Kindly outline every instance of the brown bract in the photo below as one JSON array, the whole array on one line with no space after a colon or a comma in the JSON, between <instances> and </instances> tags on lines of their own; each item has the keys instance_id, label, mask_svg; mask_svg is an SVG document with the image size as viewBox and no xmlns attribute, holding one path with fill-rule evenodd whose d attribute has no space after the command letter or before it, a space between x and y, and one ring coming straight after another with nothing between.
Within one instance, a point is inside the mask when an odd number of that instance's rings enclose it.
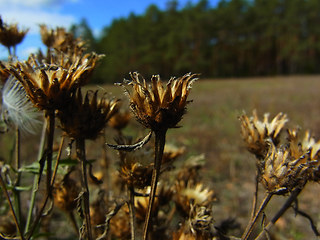
<instances>
[{"instance_id":1,"label":"brown bract","mask_svg":"<svg viewBox=\"0 0 320 240\"><path fill-rule=\"evenodd\" d=\"M101 131L106 125L109 119L117 112L118 108L118 100L112 99L108 99L105 97L98 99L98 92L87 92L84 98L82 96L81 89L78 89L78 91L72 94L70 101L67 106L63 109L58 111L57 116L60 120L62 130L65 131L68 136L75 139L95 139Z\"/></svg>"},{"instance_id":2,"label":"brown bract","mask_svg":"<svg viewBox=\"0 0 320 240\"><path fill-rule=\"evenodd\" d=\"M319 150L319 144L312 144L307 148L300 142L291 141L288 146L284 145L277 147L270 141L266 141L269 147L268 153L264 161L263 169L261 169L262 174L261 179L262 183L269 192L272 193L281 195L289 193L298 188L303 188L308 181L318 181L317 173L320 165L318 154ZM300 150L296 149L300 148Z\"/></svg>"},{"instance_id":3,"label":"brown bract","mask_svg":"<svg viewBox=\"0 0 320 240\"><path fill-rule=\"evenodd\" d=\"M286 114L280 113L269 122L269 114L265 112L263 121L260 121L258 117L257 113L254 109L253 116L249 118L246 114L239 117L241 124L241 133L242 137L245 142L247 148L251 153L255 154L258 159L264 159L267 149L266 139L271 139L276 146L279 142L279 137L281 132L285 125L288 120Z\"/></svg>"},{"instance_id":4,"label":"brown bract","mask_svg":"<svg viewBox=\"0 0 320 240\"><path fill-rule=\"evenodd\" d=\"M21 43L28 31L28 29L24 30L19 30L17 24L13 24L7 25L8 24L3 24L2 28L0 28L0 43L5 46L9 48L10 47L16 46L17 44Z\"/></svg>"},{"instance_id":5,"label":"brown bract","mask_svg":"<svg viewBox=\"0 0 320 240\"><path fill-rule=\"evenodd\" d=\"M176 127L182 118L186 111L186 106L190 101L187 100L192 84L195 80L197 75L193 74L187 74L177 79L171 78L165 88L160 79L159 75L154 75L151 79L151 84L147 84L140 74L135 72L131 74L132 80L127 83L133 87L132 92L128 91L127 92L130 98L130 106L138 121L146 127L154 131L161 131Z\"/></svg>"},{"instance_id":6,"label":"brown bract","mask_svg":"<svg viewBox=\"0 0 320 240\"><path fill-rule=\"evenodd\" d=\"M37 63L33 56L26 62L18 62L14 64L11 64L10 68L6 68L6 71L10 74L14 75L22 84L26 91L28 96L35 106L42 110L51 110L62 109L68 101L72 92L76 90L79 87L87 83L97 63L101 56L94 53L90 54L87 54L83 56L77 56L72 63L63 61L59 65L55 64L49 64L41 65Z\"/></svg>"}]
</instances>

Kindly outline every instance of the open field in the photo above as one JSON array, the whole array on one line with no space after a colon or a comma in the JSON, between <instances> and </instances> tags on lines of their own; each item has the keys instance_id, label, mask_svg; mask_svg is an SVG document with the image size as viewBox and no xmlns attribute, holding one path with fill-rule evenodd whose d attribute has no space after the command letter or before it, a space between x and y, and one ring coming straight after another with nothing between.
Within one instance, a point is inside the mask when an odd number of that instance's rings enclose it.
<instances>
[{"instance_id":1,"label":"open field","mask_svg":"<svg viewBox=\"0 0 320 240\"><path fill-rule=\"evenodd\" d=\"M255 158L244 147L240 134L240 124L238 117L245 111L249 116L255 108L262 119L264 112L270 112L270 120L279 112L287 113L289 120L287 127L299 127L304 131L308 129L312 132L316 139L320 139L320 96L319 92L320 86L320 76L292 76L286 77L249 78L245 79L211 80L201 79L194 84L190 98L194 101L188 105L188 112L180 124L181 128L173 129L168 132L167 142L187 147L189 154L197 154L204 153L206 158L206 165L204 172L205 181L210 184L217 194L218 200L214 209L218 221L229 217L237 219L243 225L248 221L254 188L255 164ZM280 220L278 228L272 230L279 233L276 239L315 239L307 220L301 217L294 217L294 211L290 210L285 216L285 220ZM299 199L300 208L310 214L320 228L320 186L316 184L309 184ZM274 204L268 207L269 217L273 216L270 212L275 212L283 199L281 197L273 199ZM113 86L103 86L117 96L122 96L122 88ZM127 131L131 134L138 126L134 121ZM234 235L240 235L236 231Z\"/></svg>"},{"instance_id":2,"label":"open field","mask_svg":"<svg viewBox=\"0 0 320 240\"><path fill-rule=\"evenodd\" d=\"M206 158L206 166L203 171L204 181L216 191L218 201L214 204L214 215L217 222L229 218L234 218L244 227L250 216L250 210L254 188L255 166L255 159L253 155L249 154L245 148L240 135L240 123L237 117L245 111L249 116L255 108L262 119L264 112L270 112L270 120L279 112L285 112L290 120L287 126L293 127L298 126L305 130L310 129L316 139L320 139L320 76L293 76L291 77L280 77L218 80L212 81L201 79L193 85L190 98L194 101L188 105L188 112L180 124L181 128L169 130L167 138L167 142L186 147L188 155L204 153ZM277 234L275 239L315 239L307 220L300 216L295 217L293 210L289 210L273 231ZM301 210L305 211L313 217L316 225L320 228L320 186L316 184L309 184L299 198L299 206ZM25 150L22 154L24 159L34 159L33 154L37 149L35 144L25 138L23 145ZM146 132L133 119L125 133L133 135L142 135ZM108 85L102 87L116 97L124 98L122 87ZM276 197L268 208L266 217L271 217L283 200L281 197ZM1 138L1 146L2 154L12 142L10 138ZM88 142L88 159L95 158L98 153L91 150L96 143ZM113 133L111 129L108 141L112 141ZM241 231L237 231L232 234L239 236Z\"/></svg>"}]
</instances>

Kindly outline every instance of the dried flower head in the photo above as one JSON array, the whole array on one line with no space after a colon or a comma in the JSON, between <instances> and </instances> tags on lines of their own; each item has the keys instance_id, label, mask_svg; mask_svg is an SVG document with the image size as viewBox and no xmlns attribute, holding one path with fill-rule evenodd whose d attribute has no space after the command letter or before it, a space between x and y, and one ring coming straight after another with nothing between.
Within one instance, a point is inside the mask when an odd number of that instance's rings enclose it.
<instances>
[{"instance_id":1,"label":"dried flower head","mask_svg":"<svg viewBox=\"0 0 320 240\"><path fill-rule=\"evenodd\" d=\"M150 186L151 182L153 167L152 161L154 152L148 144L145 148L141 148L131 152L119 151L120 164L119 165L120 169L119 170L119 175L123 183L127 185L127 186L131 186L135 188L142 189L148 186ZM120 136L114 140L116 140L117 144L122 145L128 145L132 144L132 138L123 136Z\"/></svg>"},{"instance_id":2,"label":"dried flower head","mask_svg":"<svg viewBox=\"0 0 320 240\"><path fill-rule=\"evenodd\" d=\"M35 133L36 128L42 123L39 119L41 113L35 108L26 95L26 93L20 82L14 77L10 76L6 82L3 88L2 95L2 111L1 115L5 122L9 124L12 123L17 127L24 132Z\"/></svg>"},{"instance_id":3,"label":"dried flower head","mask_svg":"<svg viewBox=\"0 0 320 240\"><path fill-rule=\"evenodd\" d=\"M288 132L288 138L289 146L291 154L294 158L301 158L301 156L304 156L305 162L309 167L308 171L310 172L309 175L309 180L319 182L320 178L320 141L316 141L311 135L309 131L306 131L303 138L301 140L299 137L298 130L296 129L289 129Z\"/></svg>"},{"instance_id":4,"label":"dried flower head","mask_svg":"<svg viewBox=\"0 0 320 240\"><path fill-rule=\"evenodd\" d=\"M66 31L65 28L59 27L55 29L49 29L47 26L42 24L41 26L40 24L40 31L42 42L49 48L53 48L59 51L65 52L66 53L71 49L78 48L82 48L84 44L82 40L78 38L74 38L73 34Z\"/></svg>"},{"instance_id":5,"label":"dried flower head","mask_svg":"<svg viewBox=\"0 0 320 240\"><path fill-rule=\"evenodd\" d=\"M71 179L67 174L62 181L57 183L55 183L53 191L54 202L56 206L65 211L71 211L75 209L77 205L77 201L76 200L80 192L80 189L75 180Z\"/></svg>"},{"instance_id":6,"label":"dried flower head","mask_svg":"<svg viewBox=\"0 0 320 240\"><path fill-rule=\"evenodd\" d=\"M177 208L178 209L180 210L183 215L188 216L191 209L191 205L193 204L195 205L209 207L215 199L214 192L214 191L204 187L202 183L199 183L195 184L191 181L186 184L185 182L181 181L176 183L175 187L176 193L175 200Z\"/></svg>"},{"instance_id":7,"label":"dried flower head","mask_svg":"<svg viewBox=\"0 0 320 240\"><path fill-rule=\"evenodd\" d=\"M213 222L212 211L204 206L192 205L190 209L189 216L187 220L183 223L181 227L178 231L173 233L173 239L176 240L207 240L212 239L213 235Z\"/></svg>"},{"instance_id":8,"label":"dried flower head","mask_svg":"<svg viewBox=\"0 0 320 240\"><path fill-rule=\"evenodd\" d=\"M161 131L176 127L182 118L186 111L186 106L190 101L187 100L192 84L196 79L196 74L187 74L177 79L171 78L165 88L163 85L158 74L151 77L151 85L148 85L145 80L137 73L135 72L131 74L132 81L128 81L128 85L132 85L133 89L132 93L127 91L130 97L130 106L138 121L146 127L151 129L154 131Z\"/></svg>"},{"instance_id":9,"label":"dried flower head","mask_svg":"<svg viewBox=\"0 0 320 240\"><path fill-rule=\"evenodd\" d=\"M284 126L288 120L286 114L280 113L269 123L269 114L267 113L264 114L264 118L263 122L258 119L257 113L254 109L253 116L249 118L246 114L239 117L241 124L241 134L246 144L247 149L252 153L255 154L258 159L263 159L266 153L267 149L267 145L265 141L267 139L271 139L276 146L279 142L279 137L282 130Z\"/></svg>"},{"instance_id":10,"label":"dried flower head","mask_svg":"<svg viewBox=\"0 0 320 240\"><path fill-rule=\"evenodd\" d=\"M10 25L3 23L1 28L0 29L0 43L8 48L13 47L21 43L28 31L28 29L23 30L19 30L17 24L10 24ZM1 18L0 19L2 22Z\"/></svg>"},{"instance_id":11,"label":"dried flower head","mask_svg":"<svg viewBox=\"0 0 320 240\"><path fill-rule=\"evenodd\" d=\"M262 169L261 181L265 188L271 193L278 194L282 195L293 191L298 188L302 188L307 183L310 170L310 163L307 155L302 155L298 158L295 158L292 154L290 150L287 146L281 146L278 148L274 145L272 141L267 141L269 148L267 155L264 161L264 169Z\"/></svg>"},{"instance_id":12,"label":"dried flower head","mask_svg":"<svg viewBox=\"0 0 320 240\"><path fill-rule=\"evenodd\" d=\"M73 93L71 97L70 101L67 106L63 109L58 111L57 116L60 121L62 130L65 131L68 136L75 139L95 139L106 125L109 119L117 112L118 106L118 100L112 99L107 99L105 96L98 100L98 91L92 92L88 91L83 99L80 87L78 91Z\"/></svg>"},{"instance_id":13,"label":"dried flower head","mask_svg":"<svg viewBox=\"0 0 320 240\"><path fill-rule=\"evenodd\" d=\"M15 76L21 83L25 89L30 99L35 106L43 110L54 110L63 108L69 100L71 93L81 86L88 82L88 80L92 73L100 56L94 53L81 56L77 56L76 60L66 69L63 64L59 65L52 64L41 66L37 62L32 55L31 60L27 62L20 62L11 65L10 69L8 69L9 73ZM32 59L33 65L30 64Z\"/></svg>"}]
</instances>

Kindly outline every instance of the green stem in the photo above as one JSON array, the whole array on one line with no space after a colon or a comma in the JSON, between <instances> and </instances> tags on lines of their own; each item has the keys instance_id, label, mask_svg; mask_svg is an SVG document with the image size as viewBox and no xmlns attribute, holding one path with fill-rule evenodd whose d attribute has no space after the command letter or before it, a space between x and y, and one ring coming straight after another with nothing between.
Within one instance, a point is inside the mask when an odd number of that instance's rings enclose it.
<instances>
[{"instance_id":1,"label":"green stem","mask_svg":"<svg viewBox=\"0 0 320 240\"><path fill-rule=\"evenodd\" d=\"M52 164L53 144L54 137L55 119L55 114L54 110L50 110L46 112L47 118L47 123L48 121L47 128L47 149L46 147L47 153L47 182L46 180L47 188L47 194L50 198L51 197L52 191L51 179L52 175Z\"/></svg>"},{"instance_id":2,"label":"green stem","mask_svg":"<svg viewBox=\"0 0 320 240\"><path fill-rule=\"evenodd\" d=\"M247 240L251 233L260 215L263 211L271 199L273 195L272 193L268 193L263 200L257 212L256 212L254 216L249 223L242 237L243 240Z\"/></svg>"},{"instance_id":3,"label":"green stem","mask_svg":"<svg viewBox=\"0 0 320 240\"><path fill-rule=\"evenodd\" d=\"M158 181L160 173L161 165L163 154L165 144L166 134L166 130L162 130L164 131L159 131L155 132L155 152L154 167L153 171L151 184L151 188L147 213L144 226L144 232L143 239L146 240L148 239L148 234L150 226L152 211L152 209L155 197L157 186Z\"/></svg>"},{"instance_id":4,"label":"green stem","mask_svg":"<svg viewBox=\"0 0 320 240\"><path fill-rule=\"evenodd\" d=\"M300 188L293 191L290 196L287 200L282 207L275 215L263 230L255 239L256 240L263 240L265 236L266 232L268 232L271 228L276 222L291 206L294 201L295 201L302 190Z\"/></svg>"},{"instance_id":5,"label":"green stem","mask_svg":"<svg viewBox=\"0 0 320 240\"><path fill-rule=\"evenodd\" d=\"M27 218L26 222L25 233L27 233L30 229L33 212L34 207L35 203L36 195L38 188L38 184L40 176L41 175L37 174L34 177L33 186L30 201L30 206L29 206ZM46 134L46 121L45 121L42 132L40 141L38 155L37 159L41 159L42 154L43 156L45 142Z\"/></svg>"},{"instance_id":6,"label":"green stem","mask_svg":"<svg viewBox=\"0 0 320 240\"><path fill-rule=\"evenodd\" d=\"M20 186L21 174L21 173L19 170L21 166L20 153L20 132L18 127L16 127L16 133L15 152L16 165L15 167L17 172L16 179L14 186ZM15 209L17 216L18 222L21 229L21 216L22 218L21 211L21 204L20 191L17 191L14 187L13 191L14 197L14 203Z\"/></svg>"},{"instance_id":7,"label":"green stem","mask_svg":"<svg viewBox=\"0 0 320 240\"><path fill-rule=\"evenodd\" d=\"M4 181L1 175L1 168L0 171L0 185L4 193L9 205L11 212L12 215L16 226L21 239L24 239L24 237L18 221L17 216L14 209L9 195Z\"/></svg>"},{"instance_id":8,"label":"green stem","mask_svg":"<svg viewBox=\"0 0 320 240\"><path fill-rule=\"evenodd\" d=\"M89 190L87 178L87 172L85 150L85 140L83 139L77 139L76 142L76 150L78 159L82 164L82 182L81 180L82 185L84 208L85 222L85 226L88 240L89 239L90 240L94 239L92 237L91 223L90 218L90 207L89 194Z\"/></svg>"}]
</instances>

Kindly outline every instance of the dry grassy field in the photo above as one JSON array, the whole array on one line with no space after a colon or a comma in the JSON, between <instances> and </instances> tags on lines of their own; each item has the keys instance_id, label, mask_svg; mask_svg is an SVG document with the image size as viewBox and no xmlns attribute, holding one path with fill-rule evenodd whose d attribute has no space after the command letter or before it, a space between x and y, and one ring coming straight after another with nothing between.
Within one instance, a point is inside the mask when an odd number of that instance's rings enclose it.
<instances>
[{"instance_id":1,"label":"dry grassy field","mask_svg":"<svg viewBox=\"0 0 320 240\"><path fill-rule=\"evenodd\" d=\"M264 112L270 112L270 120L279 112L287 114L290 121L287 126L294 127L299 126L303 130L310 129L316 139L320 139L320 76L294 76L290 77L279 77L213 80L200 79L194 85L189 98L194 101L188 105L188 111L180 123L180 128L169 130L166 141L180 147L186 147L188 155L205 154L206 163L203 173L203 180L214 189L217 199L214 205L214 217L217 222L233 217L243 229L249 218L254 189L255 167L255 157L246 150L240 135L240 124L238 117L245 111L249 116L255 108L262 119ZM307 219L300 216L295 216L294 210L289 210L272 231L275 235L275 239L315 239ZM299 208L311 215L319 229L320 227L320 185L310 183L299 197ZM32 142L29 137L24 137L22 157L28 161L34 159L34 154L37 150L37 145ZM147 132L138 124L133 119L124 133L135 136L142 135ZM107 86L89 86L90 89L98 87L111 92L113 96L126 99L120 86ZM284 199L280 197L275 197L265 213L267 218L272 216ZM5 135L0 141L3 156L10 154L9 150L13 140L10 136ZM88 142L88 159L95 158L101 153L93 150L97 143ZM110 128L108 141L112 142L114 134ZM238 236L243 232L238 229L231 234ZM37 141L38 135L33 137Z\"/></svg>"},{"instance_id":2,"label":"dry grassy field","mask_svg":"<svg viewBox=\"0 0 320 240\"><path fill-rule=\"evenodd\" d=\"M229 218L235 218L243 227L248 220L254 191L255 165L255 157L245 149L240 133L240 124L238 117L244 112L251 116L253 109L256 109L261 120L266 112L270 113L270 120L281 111L289 117L288 127L299 127L304 131L309 129L316 139L320 139L320 76L299 76L279 77L234 79L217 79L213 80L201 79L194 84L190 98L194 101L188 105L188 111L180 124L181 128L174 129L168 132L167 142L186 147L188 154L205 154L206 166L203 171L204 180L215 190L218 200L215 205L214 211L217 221ZM294 210L289 210L283 219L279 220L277 228L272 230L276 233L276 239L315 239L307 219L300 216L295 216ZM312 216L316 224L320 227L320 186L316 184L309 184L299 198L299 207L304 210ZM266 213L266 217L271 217L283 201L283 197L274 198ZM116 86L104 86L105 89L122 98L123 92L121 88ZM127 130L130 135L140 126L133 121ZM238 236L241 231L233 233Z\"/></svg>"}]
</instances>

